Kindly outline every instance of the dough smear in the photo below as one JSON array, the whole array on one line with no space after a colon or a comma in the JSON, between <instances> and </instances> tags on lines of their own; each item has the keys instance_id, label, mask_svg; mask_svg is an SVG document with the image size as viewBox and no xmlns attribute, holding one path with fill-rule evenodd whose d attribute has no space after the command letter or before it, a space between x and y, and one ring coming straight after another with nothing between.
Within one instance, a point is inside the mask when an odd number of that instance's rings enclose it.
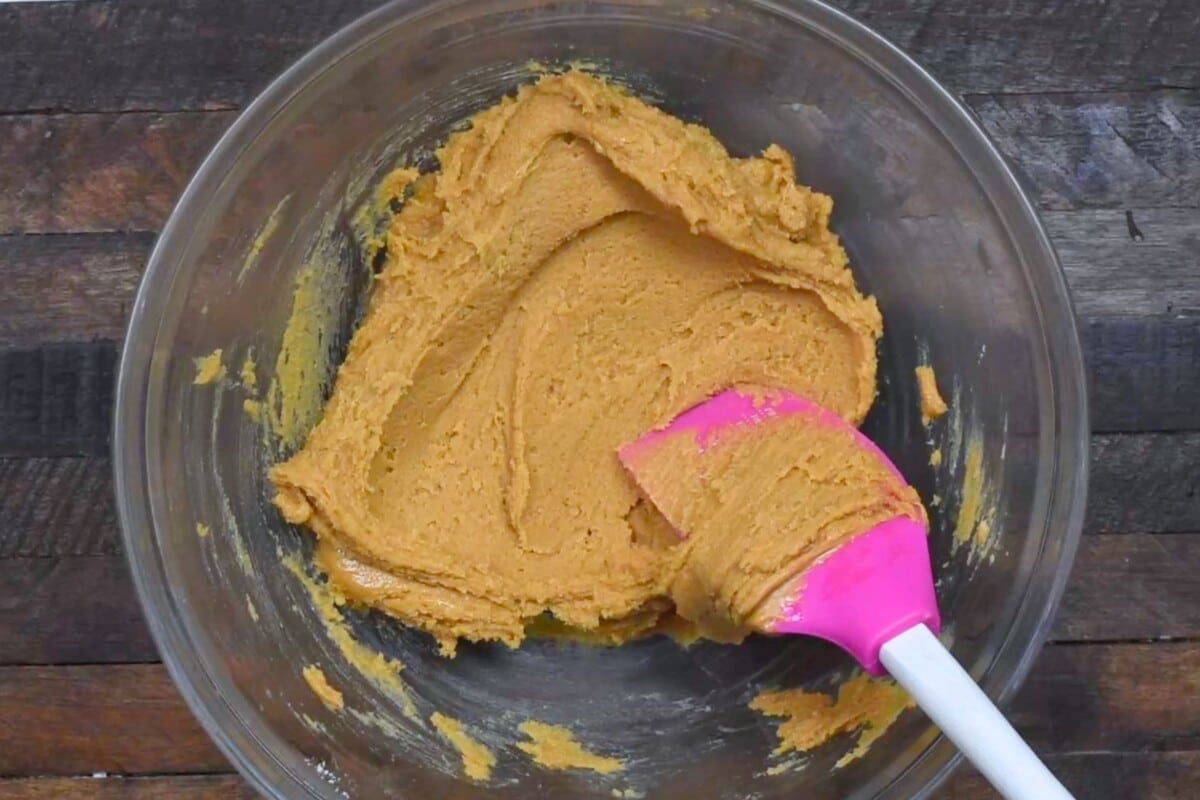
<instances>
[{"instance_id":1,"label":"dough smear","mask_svg":"<svg viewBox=\"0 0 1200 800\"><path fill-rule=\"evenodd\" d=\"M796 183L791 157L775 145L756 158L733 159L706 129L684 123L593 77L571 73L544 79L478 115L438 152L440 171L416 179L387 236L387 259L326 408L300 451L272 471L277 504L287 519L318 534L317 562L343 594L433 634L450 654L459 639L520 644L530 624L541 620L614 642L680 623L673 583L679 569L680 541L622 471L616 448L732 384L772 386L798 393L858 424L873 404L880 317L875 302L858 292L839 241L828 229L832 200ZM703 635L732 639L739 633L691 619Z\"/></svg>"}]
</instances>

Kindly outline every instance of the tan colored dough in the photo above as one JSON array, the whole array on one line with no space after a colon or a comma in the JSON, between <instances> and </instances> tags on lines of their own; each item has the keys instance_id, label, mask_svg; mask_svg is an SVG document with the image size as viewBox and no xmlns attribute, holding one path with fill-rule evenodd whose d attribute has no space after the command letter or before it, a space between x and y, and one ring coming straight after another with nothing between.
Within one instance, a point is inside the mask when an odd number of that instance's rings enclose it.
<instances>
[{"instance_id":1,"label":"tan colored dough","mask_svg":"<svg viewBox=\"0 0 1200 800\"><path fill-rule=\"evenodd\" d=\"M860 423L873 402L880 316L875 303L858 292L842 249L828 227L831 199L796 184L791 157L773 145L759 158L733 159L704 128L686 124L590 76L572 73L544 79L478 115L439 152L440 172L418 179L388 235L388 257L323 416L298 454L272 471L277 504L289 521L309 525L319 536L318 562L342 593L434 634L450 653L459 638L520 643L530 622L547 612L560 623L611 641L671 623L678 544L640 499L615 457L616 448L728 385L745 384L785 387Z\"/></svg>"}]
</instances>

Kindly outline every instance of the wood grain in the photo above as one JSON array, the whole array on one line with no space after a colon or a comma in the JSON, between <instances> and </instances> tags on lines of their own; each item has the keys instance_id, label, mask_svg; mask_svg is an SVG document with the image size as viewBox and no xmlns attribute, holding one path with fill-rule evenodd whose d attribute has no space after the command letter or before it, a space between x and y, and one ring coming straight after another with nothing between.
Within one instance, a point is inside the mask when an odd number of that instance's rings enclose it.
<instances>
[{"instance_id":1,"label":"wood grain","mask_svg":"<svg viewBox=\"0 0 1200 800\"><path fill-rule=\"evenodd\" d=\"M1088 509L1084 528L1094 532L1132 532L1175 533L1200 531L1200 500L1197 495L1200 485L1200 434L1151 434L1133 435L1102 435L1093 437Z\"/></svg>"},{"instance_id":2,"label":"wood grain","mask_svg":"<svg viewBox=\"0 0 1200 800\"><path fill-rule=\"evenodd\" d=\"M1200 534L1180 535L1140 534L1092 534L1082 538L1069 582L1051 634L1051 640L1062 642L1181 639L1200 639Z\"/></svg>"},{"instance_id":3,"label":"wood grain","mask_svg":"<svg viewBox=\"0 0 1200 800\"><path fill-rule=\"evenodd\" d=\"M69 455L103 455L107 453L118 357L116 342L111 341L49 344L27 349L0 349L0 457L32 455L54 456Z\"/></svg>"},{"instance_id":4,"label":"wood grain","mask_svg":"<svg viewBox=\"0 0 1200 800\"><path fill-rule=\"evenodd\" d=\"M120 553L120 537L115 513L111 464L107 458L18 458L0 460L0 517L5 523L0 529L0 558L28 557L114 555Z\"/></svg>"},{"instance_id":5,"label":"wood grain","mask_svg":"<svg viewBox=\"0 0 1200 800\"><path fill-rule=\"evenodd\" d=\"M124 558L117 556L0 560L0 664L67 664L145 662L157 661L159 657L142 617Z\"/></svg>"},{"instance_id":6,"label":"wood grain","mask_svg":"<svg viewBox=\"0 0 1200 800\"><path fill-rule=\"evenodd\" d=\"M1195 401L1200 385L1200 316L1192 317L1095 318L1083 321L1082 329L1085 353L1091 378L1090 403L1092 430L1103 434L1139 431L1200 431L1200 404ZM0 457L105 455L108 451L110 420L118 357L118 342L110 340L37 344L32 347L0 347ZM31 308L24 313L29 321L43 317L43 311ZM110 309L120 307L124 301L115 299L106 303ZM23 323L28 330L37 323Z\"/></svg>"},{"instance_id":7,"label":"wood grain","mask_svg":"<svg viewBox=\"0 0 1200 800\"><path fill-rule=\"evenodd\" d=\"M0 233L158 230L198 164L232 120L233 113L179 113L167 115L143 114L23 115L0 117L0 163L5 166L0 203Z\"/></svg>"},{"instance_id":8,"label":"wood grain","mask_svg":"<svg viewBox=\"0 0 1200 800\"><path fill-rule=\"evenodd\" d=\"M1188 752L1165 753L1085 753L1049 756L1047 763L1079 798L1115 797L1142 800L1177 800L1188 797L1195 784L1194 776L1200 769L1200 753ZM32 778L0 780L0 797L9 800L251 800L257 796L239 775L215 775L185 776L70 778ZM981 800L1000 797L969 765L962 765L944 788L934 796L940 800Z\"/></svg>"},{"instance_id":9,"label":"wood grain","mask_svg":"<svg viewBox=\"0 0 1200 800\"><path fill-rule=\"evenodd\" d=\"M1042 207L1054 210L1093 207L1185 206L1195 209L1200 203L1200 91L1160 91L1124 94L969 96L965 99L986 130L1021 173L1027 190Z\"/></svg>"},{"instance_id":10,"label":"wood grain","mask_svg":"<svg viewBox=\"0 0 1200 800\"><path fill-rule=\"evenodd\" d=\"M6 165L0 196L0 234L20 232L55 233L159 229L196 166L236 116L233 112L114 113L0 115L0 162ZM1128 94L997 96L973 96L968 99L984 127L1021 174L1032 197L1047 210L1155 208L1200 206L1200 90Z\"/></svg>"},{"instance_id":11,"label":"wood grain","mask_svg":"<svg viewBox=\"0 0 1200 800\"><path fill-rule=\"evenodd\" d=\"M255 800L258 796L240 776L228 774L139 777L107 776L92 778L40 778L0 779L0 798L7 800Z\"/></svg>"},{"instance_id":12,"label":"wood grain","mask_svg":"<svg viewBox=\"0 0 1200 800\"><path fill-rule=\"evenodd\" d=\"M0 112L48 110L155 110L229 108L244 105L274 76L331 32L377 5L377 0L284 1L180 0L167 4L152 0L113 0L97 2L0 5L0 41L14 43L0 52ZM1193 56L1200 25L1189 0L1122 0L1097 7L1086 0L1014 0L1001 6L987 0L965 0L949 5L934 0L845 0L838 4L900 45L955 91L1012 92L1130 90L1157 87L1200 87L1200 66Z\"/></svg>"},{"instance_id":13,"label":"wood grain","mask_svg":"<svg viewBox=\"0 0 1200 800\"><path fill-rule=\"evenodd\" d=\"M1148 317L1147 322L1168 325L1184 324L1200 315L1200 209L1182 208L1127 208L1044 212L1043 218L1069 282L1077 313L1084 319ZM1130 219L1141 238L1130 234Z\"/></svg>"},{"instance_id":14,"label":"wood grain","mask_svg":"<svg viewBox=\"0 0 1200 800\"><path fill-rule=\"evenodd\" d=\"M1010 709L1010 718L1034 748L1047 753L1090 751L1122 752L1200 750L1200 642L1049 646L1044 651Z\"/></svg>"},{"instance_id":15,"label":"wood grain","mask_svg":"<svg viewBox=\"0 0 1200 800\"><path fill-rule=\"evenodd\" d=\"M0 744L0 774L75 775L100 771L126 774L228 771L228 766L192 718L160 665L0 668ZM1048 646L1010 710L1012 719L1029 741L1042 752L1067 754L1084 751L1109 751L1118 753L1195 751L1200 745L1200 643Z\"/></svg>"},{"instance_id":16,"label":"wood grain","mask_svg":"<svg viewBox=\"0 0 1200 800\"><path fill-rule=\"evenodd\" d=\"M117 556L0 559L0 665L77 664L155 661L158 656L144 624L123 557ZM1084 537L1052 635L1053 641L1070 642L1182 639L1200 640L1200 535L1098 534Z\"/></svg>"},{"instance_id":17,"label":"wood grain","mask_svg":"<svg viewBox=\"0 0 1200 800\"><path fill-rule=\"evenodd\" d=\"M114 0L110 2L13 4L0 5L0 40L14 44L0 52L0 111L57 110L209 109L233 107L247 103L267 82L322 39L378 4L380 0L252 0L186 0L164 3L153 0Z\"/></svg>"},{"instance_id":18,"label":"wood grain","mask_svg":"<svg viewBox=\"0 0 1200 800\"><path fill-rule=\"evenodd\" d=\"M1168 324L1200 315L1200 211L1180 208L1129 209L1141 239L1131 238L1125 210L1106 209L1045 212L1043 217L1071 286L1077 312L1085 318L1149 316ZM102 233L81 235L0 236L0 304L8 310L0 321L0 347L93 338L118 339L124 330L126 317L155 236L151 233Z\"/></svg>"},{"instance_id":19,"label":"wood grain","mask_svg":"<svg viewBox=\"0 0 1200 800\"><path fill-rule=\"evenodd\" d=\"M114 554L119 551L120 542L113 503L110 464L106 458L36 458L0 458L0 517L7 521L0 529L0 558ZM1200 432L1180 433L1108 434L1091 437L1091 492L1084 529L1089 533L1183 533L1200 531L1200 476L1194 468L1200 461Z\"/></svg>"},{"instance_id":20,"label":"wood grain","mask_svg":"<svg viewBox=\"0 0 1200 800\"><path fill-rule=\"evenodd\" d=\"M1200 385L1200 314L1164 317L1096 318L1081 321L1086 360L1091 378L1089 398L1093 432L1200 430L1200 403L1195 402Z\"/></svg>"},{"instance_id":21,"label":"wood grain","mask_svg":"<svg viewBox=\"0 0 1200 800\"><path fill-rule=\"evenodd\" d=\"M1133 800L1181 800L1195 796L1196 776L1200 771L1200 752L1120 753L1099 752L1049 756L1045 761L1075 796L1084 800L1103 798L1119 798ZM982 800L1000 797L972 767L963 764L944 789L934 796L941 800Z\"/></svg>"},{"instance_id":22,"label":"wood grain","mask_svg":"<svg viewBox=\"0 0 1200 800\"><path fill-rule=\"evenodd\" d=\"M76 775L102 772L126 774L230 771L227 763L193 719L162 665L126 665L122 666L29 667L0 667L0 770L2 775Z\"/></svg>"},{"instance_id":23,"label":"wood grain","mask_svg":"<svg viewBox=\"0 0 1200 800\"><path fill-rule=\"evenodd\" d=\"M44 343L96 339L118 340L122 337L144 265L154 241L153 233L125 234L18 236L0 236L0 307L6 309L0 319L0 347L26 346Z\"/></svg>"},{"instance_id":24,"label":"wood grain","mask_svg":"<svg viewBox=\"0 0 1200 800\"><path fill-rule=\"evenodd\" d=\"M1200 23L1189 0L1118 0L1098 6L1085 0L1013 0L1000 4L983 0L947 3L936 0L843 0L837 4L895 42L952 89L962 92L1018 92L1127 90L1155 87L1200 87L1200 67L1189 57Z\"/></svg>"}]
</instances>

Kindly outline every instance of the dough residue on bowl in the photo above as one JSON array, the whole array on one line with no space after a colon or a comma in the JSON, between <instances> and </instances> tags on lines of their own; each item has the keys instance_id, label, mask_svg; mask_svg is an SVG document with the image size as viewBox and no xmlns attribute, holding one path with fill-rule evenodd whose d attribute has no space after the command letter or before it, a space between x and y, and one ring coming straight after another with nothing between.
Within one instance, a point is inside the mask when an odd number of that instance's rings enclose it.
<instances>
[{"instance_id":1,"label":"dough residue on bowl","mask_svg":"<svg viewBox=\"0 0 1200 800\"><path fill-rule=\"evenodd\" d=\"M545 78L478 115L437 153L440 171L416 179L387 236L387 259L322 416L294 457L272 470L277 504L289 521L308 526L318 534L317 562L344 595L431 633L450 654L460 638L520 644L529 624L548 615L559 625L620 640L679 622L670 588L679 549L619 466L615 449L731 384L773 386L796 392L858 424L873 404L880 316L874 301L858 291L837 238L828 229L832 200L796 183L791 157L774 145L757 158L733 159L706 129L684 123L593 77L570 73ZM297 420L280 420L285 433L295 434Z\"/></svg>"},{"instance_id":2,"label":"dough residue on bowl","mask_svg":"<svg viewBox=\"0 0 1200 800\"><path fill-rule=\"evenodd\" d=\"M624 762L620 759L597 755L584 748L569 729L535 720L528 720L519 726L519 731L527 737L528 741L518 743L517 747L532 758L537 764L548 769L561 770L575 769L592 771L605 775L616 773L624 770Z\"/></svg>"},{"instance_id":3,"label":"dough residue on bowl","mask_svg":"<svg viewBox=\"0 0 1200 800\"><path fill-rule=\"evenodd\" d=\"M217 348L207 355L194 360L195 366L195 373L193 384L199 386L208 385L223 380L226 376L227 372L222 360L223 349Z\"/></svg>"},{"instance_id":4,"label":"dough residue on bowl","mask_svg":"<svg viewBox=\"0 0 1200 800\"><path fill-rule=\"evenodd\" d=\"M948 407L939 390L935 373L932 367L927 365L915 367L915 372L918 385L922 422L927 427L935 420L943 416L947 412Z\"/></svg>"},{"instance_id":5,"label":"dough residue on bowl","mask_svg":"<svg viewBox=\"0 0 1200 800\"><path fill-rule=\"evenodd\" d=\"M322 670L314 665L308 665L302 671L302 676L313 692L329 709L340 712L344 706L343 693L332 686Z\"/></svg>"},{"instance_id":6,"label":"dough residue on bowl","mask_svg":"<svg viewBox=\"0 0 1200 800\"><path fill-rule=\"evenodd\" d=\"M862 756L872 744L897 720L904 710L915 705L905 690L889 679L877 679L860 672L839 687L835 695L801 689L790 689L762 692L751 703L751 708L769 716L782 718L777 731L779 740L775 755L810 751L842 733L854 734L855 742L851 750L839 759L836 766L842 766Z\"/></svg>"},{"instance_id":7,"label":"dough residue on bowl","mask_svg":"<svg viewBox=\"0 0 1200 800\"><path fill-rule=\"evenodd\" d=\"M466 732L461 722L435 711L431 716L430 720L436 730L461 754L464 773L475 781L485 781L489 779L496 762L496 757L490 749Z\"/></svg>"}]
</instances>

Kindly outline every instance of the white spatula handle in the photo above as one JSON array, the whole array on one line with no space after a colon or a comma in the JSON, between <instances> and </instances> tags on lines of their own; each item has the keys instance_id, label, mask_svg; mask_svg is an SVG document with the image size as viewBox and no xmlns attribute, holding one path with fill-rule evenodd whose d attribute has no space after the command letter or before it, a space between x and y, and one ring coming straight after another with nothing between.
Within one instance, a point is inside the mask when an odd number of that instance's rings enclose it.
<instances>
[{"instance_id":1,"label":"white spatula handle","mask_svg":"<svg viewBox=\"0 0 1200 800\"><path fill-rule=\"evenodd\" d=\"M927 714L1007 800L1073 800L1071 795L1040 760L981 689L925 625L918 625L894 637L881 648L880 659L889 672L910 694Z\"/></svg>"}]
</instances>

